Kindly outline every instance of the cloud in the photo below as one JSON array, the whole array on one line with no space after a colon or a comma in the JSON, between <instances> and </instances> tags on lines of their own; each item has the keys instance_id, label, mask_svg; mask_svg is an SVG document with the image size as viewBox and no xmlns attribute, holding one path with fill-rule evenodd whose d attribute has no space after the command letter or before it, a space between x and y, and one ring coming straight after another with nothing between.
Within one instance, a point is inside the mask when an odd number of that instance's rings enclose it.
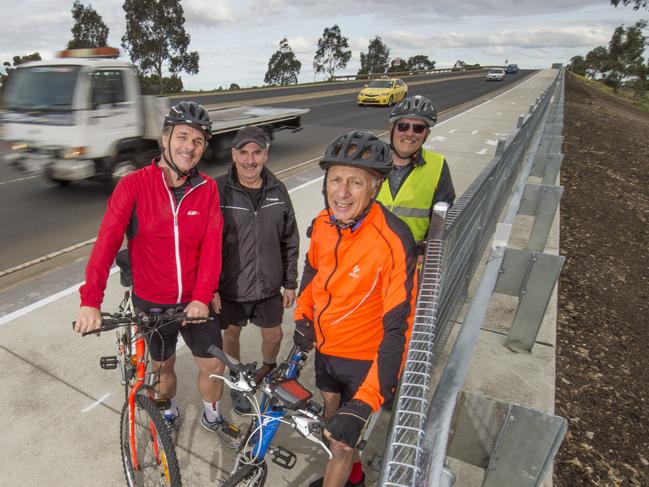
<instances>
[{"instance_id":1,"label":"cloud","mask_svg":"<svg viewBox=\"0 0 649 487\"><path fill-rule=\"evenodd\" d=\"M580 48L599 45L609 41L611 33L609 28L587 27L579 25L548 28L516 29L506 29L499 32L484 32L480 33L468 32L457 32L422 34L403 31L390 32L385 35L385 39L388 46L394 45L398 48L428 48L469 48L500 47L506 46L530 49L535 49L545 47Z\"/></svg>"},{"instance_id":2,"label":"cloud","mask_svg":"<svg viewBox=\"0 0 649 487\"><path fill-rule=\"evenodd\" d=\"M182 0L182 4L187 22L192 24L209 26L229 24L235 21L233 13L228 0Z\"/></svg>"}]
</instances>

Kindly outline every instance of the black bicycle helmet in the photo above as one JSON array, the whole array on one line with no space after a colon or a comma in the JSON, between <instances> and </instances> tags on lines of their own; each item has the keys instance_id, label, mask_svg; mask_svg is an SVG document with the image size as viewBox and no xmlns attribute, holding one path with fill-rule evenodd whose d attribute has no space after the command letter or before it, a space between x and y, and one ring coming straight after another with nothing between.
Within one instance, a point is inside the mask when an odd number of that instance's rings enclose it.
<instances>
[{"instance_id":1,"label":"black bicycle helmet","mask_svg":"<svg viewBox=\"0 0 649 487\"><path fill-rule=\"evenodd\" d=\"M329 144L319 164L322 169L326 170L335 165L341 165L362 168L375 173L384 178L391 172L393 159L389 145L368 131L357 130L349 132L338 137Z\"/></svg>"},{"instance_id":2,"label":"black bicycle helmet","mask_svg":"<svg viewBox=\"0 0 649 487\"><path fill-rule=\"evenodd\" d=\"M437 111L435 105L426 97L420 95L417 95L406 98L394 106L390 114L389 122L392 124L403 118L408 118L421 119L427 122L430 127L434 126L437 121Z\"/></svg>"},{"instance_id":3,"label":"black bicycle helmet","mask_svg":"<svg viewBox=\"0 0 649 487\"><path fill-rule=\"evenodd\" d=\"M189 125L203 132L207 141L210 139L212 132L212 125L207 111L198 103L191 101L182 101L172 106L165 118L163 124L163 128L176 125L183 124Z\"/></svg>"}]
</instances>

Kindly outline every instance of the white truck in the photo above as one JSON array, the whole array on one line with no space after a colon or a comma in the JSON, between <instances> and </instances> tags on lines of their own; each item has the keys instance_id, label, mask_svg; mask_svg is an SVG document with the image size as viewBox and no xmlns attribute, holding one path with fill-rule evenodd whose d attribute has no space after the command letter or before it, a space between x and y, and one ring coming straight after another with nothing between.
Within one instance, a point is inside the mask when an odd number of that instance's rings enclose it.
<instances>
[{"instance_id":1,"label":"white truck","mask_svg":"<svg viewBox=\"0 0 649 487\"><path fill-rule=\"evenodd\" d=\"M124 175L147 164L158 153L162 122L170 102L167 98L141 95L138 78L132 64L115 59L120 51L112 48L63 50L55 60L31 62L19 66L12 74L3 92L2 106L0 110L0 157L20 171L32 173L42 173L50 180L61 185L88 179L97 179L114 184ZM301 118L309 109L238 106L230 108L208 110L213 123L213 135L204 159L210 159L228 154L234 133L243 126L256 125L265 129L271 139L275 130L289 129L295 131L301 129Z\"/></svg>"}]
</instances>

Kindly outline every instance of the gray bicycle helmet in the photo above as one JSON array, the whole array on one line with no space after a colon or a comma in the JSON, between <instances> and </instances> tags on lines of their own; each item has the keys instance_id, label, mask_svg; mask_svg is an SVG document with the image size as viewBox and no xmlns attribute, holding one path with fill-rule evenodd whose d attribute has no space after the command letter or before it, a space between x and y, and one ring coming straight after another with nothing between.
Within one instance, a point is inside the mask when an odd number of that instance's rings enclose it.
<instances>
[{"instance_id":1,"label":"gray bicycle helmet","mask_svg":"<svg viewBox=\"0 0 649 487\"><path fill-rule=\"evenodd\" d=\"M203 132L207 141L210 139L212 131L212 125L207 111L198 103L191 101L182 101L172 106L165 118L163 124L163 128L176 125L184 124L189 125Z\"/></svg>"},{"instance_id":2,"label":"gray bicycle helmet","mask_svg":"<svg viewBox=\"0 0 649 487\"><path fill-rule=\"evenodd\" d=\"M417 95L406 98L394 106L390 114L389 122L392 124L403 118L408 118L421 119L427 122L430 127L434 126L437 121L437 111L435 105L426 97L420 95Z\"/></svg>"},{"instance_id":3,"label":"gray bicycle helmet","mask_svg":"<svg viewBox=\"0 0 649 487\"><path fill-rule=\"evenodd\" d=\"M361 168L368 170L377 174L381 177L386 177L392 169L392 164L393 160L389 145L375 136L372 132L359 130L349 132L338 137L329 144L319 164L322 169L326 170L335 165L341 165Z\"/></svg>"}]
</instances>

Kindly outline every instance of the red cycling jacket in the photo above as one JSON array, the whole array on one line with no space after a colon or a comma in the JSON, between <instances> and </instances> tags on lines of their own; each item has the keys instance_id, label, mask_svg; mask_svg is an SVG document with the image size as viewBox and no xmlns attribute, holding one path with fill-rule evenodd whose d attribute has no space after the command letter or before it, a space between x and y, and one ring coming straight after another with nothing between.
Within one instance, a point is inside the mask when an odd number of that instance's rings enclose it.
<instances>
[{"instance_id":1,"label":"red cycling jacket","mask_svg":"<svg viewBox=\"0 0 649 487\"><path fill-rule=\"evenodd\" d=\"M344 358L373 361L370 369L354 397L372 406L375 411L384 403L391 403L402 368L414 316L416 293L416 248L412 234L406 224L380 204L374 203L366 216L355 229L342 230L332 225L328 212L324 210L314 220L311 230L311 238L294 315L295 319L307 319L314 323L317 348L323 354Z\"/></svg>"},{"instance_id":2,"label":"red cycling jacket","mask_svg":"<svg viewBox=\"0 0 649 487\"><path fill-rule=\"evenodd\" d=\"M177 205L162 172L155 159L152 164L125 177L118 184L109 200L86 270L86 282L80 289L81 305L99 308L102 302L110 268L126 233L132 270L134 293L141 299L160 304L173 304L195 300L208 304L217 290L221 269L221 244L223 220L220 208L218 189L213 179L199 172L190 177L190 187Z\"/></svg>"}]
</instances>

